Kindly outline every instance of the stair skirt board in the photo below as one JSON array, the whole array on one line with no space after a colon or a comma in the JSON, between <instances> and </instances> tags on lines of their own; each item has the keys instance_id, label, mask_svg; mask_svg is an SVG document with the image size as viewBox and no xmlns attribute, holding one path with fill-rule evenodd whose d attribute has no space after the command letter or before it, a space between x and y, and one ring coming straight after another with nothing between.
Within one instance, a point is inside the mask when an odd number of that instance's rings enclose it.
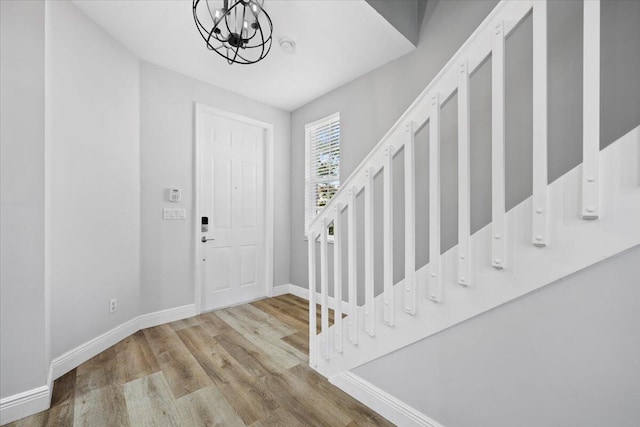
<instances>
[{"instance_id":1,"label":"stair skirt board","mask_svg":"<svg viewBox=\"0 0 640 427\"><path fill-rule=\"evenodd\" d=\"M9 396L0 400L0 426L50 408L51 394L53 390L53 381L122 340L142 329L151 327L187 318L197 315L195 304L190 304L138 316L84 343L56 358L51 362L47 384L15 395Z\"/></svg>"},{"instance_id":2,"label":"stair skirt board","mask_svg":"<svg viewBox=\"0 0 640 427\"><path fill-rule=\"evenodd\" d=\"M375 297L376 334L374 338L360 330L358 334L358 346L344 344L342 353L330 352L328 360L318 356L316 370L328 377L344 372L436 333L553 282L639 244L640 238L640 132L640 125L600 152L599 167L602 172L600 182L601 214L598 220L583 220L581 213L582 164L548 185L548 199L549 241L546 247L536 247L531 242L532 218L532 197L526 200L506 213L506 269L492 268L491 257L492 232L491 223L471 236L471 249L476 256L472 258L471 270L473 285L466 287L457 284L457 245L441 256L444 291L442 302L434 303L428 299L427 290L428 263L416 272L417 310L415 315L405 314L404 299L404 280L394 285L396 317L395 327L385 326L382 321L383 305L382 294ZM359 326L364 324L364 310L359 306L357 313ZM343 322L343 337L349 337L348 322ZM329 330L329 340L333 340L332 326Z\"/></svg>"},{"instance_id":3,"label":"stair skirt board","mask_svg":"<svg viewBox=\"0 0 640 427\"><path fill-rule=\"evenodd\" d=\"M443 425L432 419L362 378L350 372L346 372L329 378L329 382L336 386L354 398L395 424L401 426L414 427L444 427Z\"/></svg>"}]
</instances>

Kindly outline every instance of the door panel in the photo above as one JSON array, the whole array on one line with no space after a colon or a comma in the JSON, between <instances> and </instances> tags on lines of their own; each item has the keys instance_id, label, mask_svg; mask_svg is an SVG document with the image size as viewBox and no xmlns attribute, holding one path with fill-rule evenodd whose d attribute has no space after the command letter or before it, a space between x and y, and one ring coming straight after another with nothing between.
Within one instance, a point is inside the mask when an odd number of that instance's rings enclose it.
<instances>
[{"instance_id":1,"label":"door panel","mask_svg":"<svg viewBox=\"0 0 640 427\"><path fill-rule=\"evenodd\" d=\"M264 199L264 129L202 111L199 117L199 139L201 158L200 194L201 206L200 216L209 218L209 231L201 233L200 238L205 238L207 242L202 242L203 282L203 309L208 310L231 305L266 295L265 284Z\"/></svg>"},{"instance_id":2,"label":"door panel","mask_svg":"<svg viewBox=\"0 0 640 427\"><path fill-rule=\"evenodd\" d=\"M212 184L213 190L212 200L216 200L213 204L213 227L219 229L227 229L231 228L232 206L232 160L224 158L213 158L213 180Z\"/></svg>"},{"instance_id":3,"label":"door panel","mask_svg":"<svg viewBox=\"0 0 640 427\"><path fill-rule=\"evenodd\" d=\"M210 259L211 267L208 272L211 276L212 284L212 290L217 291L231 289L232 252L232 247L218 247L210 249L211 255Z\"/></svg>"},{"instance_id":4,"label":"door panel","mask_svg":"<svg viewBox=\"0 0 640 427\"><path fill-rule=\"evenodd\" d=\"M258 190L257 167L255 163L242 162L241 184L243 188L241 204L241 208L242 228L255 228L257 225L257 207L258 198L257 194Z\"/></svg>"},{"instance_id":5,"label":"door panel","mask_svg":"<svg viewBox=\"0 0 640 427\"><path fill-rule=\"evenodd\" d=\"M257 277L257 262L256 245L243 245L241 248L241 254L240 258L241 262L240 268L241 276L241 286L253 285L256 283Z\"/></svg>"}]
</instances>

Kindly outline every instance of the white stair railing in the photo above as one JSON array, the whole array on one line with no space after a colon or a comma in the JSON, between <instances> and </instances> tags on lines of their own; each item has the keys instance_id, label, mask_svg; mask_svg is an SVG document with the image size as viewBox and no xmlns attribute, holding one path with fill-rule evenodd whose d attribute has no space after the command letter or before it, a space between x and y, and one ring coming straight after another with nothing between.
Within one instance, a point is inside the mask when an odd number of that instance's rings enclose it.
<instances>
[{"instance_id":1,"label":"white stair railing","mask_svg":"<svg viewBox=\"0 0 640 427\"><path fill-rule=\"evenodd\" d=\"M332 358L332 349L339 354L343 351L343 340L346 335L351 346L358 346L363 333L376 340L376 325L394 329L400 316L416 316L422 305L417 294L426 294L435 306L444 307L446 287L440 233L441 176L440 171L440 108L456 91L458 98L458 244L453 281L465 288L475 284L473 261L475 257L471 233L470 184L470 145L472 141L470 130L469 78L488 56L492 57L492 181L491 264L497 272L507 269L511 261L508 246L509 221L506 215L505 168L505 39L523 19L532 13L533 35L533 190L531 205L531 244L541 248L547 246L550 239L548 207L547 148L548 87L547 82L547 0L502 0L409 108L343 184L331 201L310 224L308 235L309 246L310 328L310 365L316 367L319 353L326 361ZM584 146L583 153L582 218L597 219L600 213L599 186L599 122L600 0L589 0L584 5ZM419 280L415 262L416 246L415 230L416 224L415 133L429 122L429 261L426 280ZM395 292L393 275L394 255L394 210L393 158L402 148L404 152L404 258L404 276L402 292ZM383 181L383 292L380 300L374 294L374 178L377 174ZM334 232L334 286L335 310L333 334L329 333L328 229L332 224ZM321 334L316 334L316 243L320 238ZM357 303L357 253L362 250L364 254L364 307L361 311ZM356 196L361 193L364 200L364 248L357 246ZM349 312L343 334L342 317L342 268L347 267ZM347 234L342 224L341 214L347 210ZM347 265L342 265L342 250L347 250ZM348 242L345 249L343 234Z\"/></svg>"}]
</instances>

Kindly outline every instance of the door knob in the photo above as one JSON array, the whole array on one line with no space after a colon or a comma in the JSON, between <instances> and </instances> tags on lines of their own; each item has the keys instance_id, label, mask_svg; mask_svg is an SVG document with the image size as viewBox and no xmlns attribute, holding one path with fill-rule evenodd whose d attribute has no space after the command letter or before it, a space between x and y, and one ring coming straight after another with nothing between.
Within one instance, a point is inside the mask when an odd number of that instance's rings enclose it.
<instances>
[{"instance_id":1,"label":"door knob","mask_svg":"<svg viewBox=\"0 0 640 427\"><path fill-rule=\"evenodd\" d=\"M206 236L202 236L201 240L203 243L207 243L205 242L216 240L213 238L207 239L207 237Z\"/></svg>"}]
</instances>

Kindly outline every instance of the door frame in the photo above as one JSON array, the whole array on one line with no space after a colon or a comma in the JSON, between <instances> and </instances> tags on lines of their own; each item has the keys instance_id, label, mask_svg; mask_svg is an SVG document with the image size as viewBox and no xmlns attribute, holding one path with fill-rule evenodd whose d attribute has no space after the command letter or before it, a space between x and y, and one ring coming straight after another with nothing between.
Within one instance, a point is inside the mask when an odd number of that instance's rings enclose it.
<instances>
[{"instance_id":1,"label":"door frame","mask_svg":"<svg viewBox=\"0 0 640 427\"><path fill-rule=\"evenodd\" d=\"M205 112L220 117L237 121L259 127L264 129L264 166L265 192L264 211L265 217L264 230L265 264L265 295L269 297L273 296L274 270L274 199L275 195L274 186L274 124L257 120L252 118L218 109L198 102L194 102L194 127L193 186L194 190L193 205L193 255L194 286L195 306L198 314L202 312L203 291L202 286L202 269L201 265L202 253L200 238L200 193L201 189L200 176L200 166L201 154L199 136L200 115Z\"/></svg>"}]
</instances>

